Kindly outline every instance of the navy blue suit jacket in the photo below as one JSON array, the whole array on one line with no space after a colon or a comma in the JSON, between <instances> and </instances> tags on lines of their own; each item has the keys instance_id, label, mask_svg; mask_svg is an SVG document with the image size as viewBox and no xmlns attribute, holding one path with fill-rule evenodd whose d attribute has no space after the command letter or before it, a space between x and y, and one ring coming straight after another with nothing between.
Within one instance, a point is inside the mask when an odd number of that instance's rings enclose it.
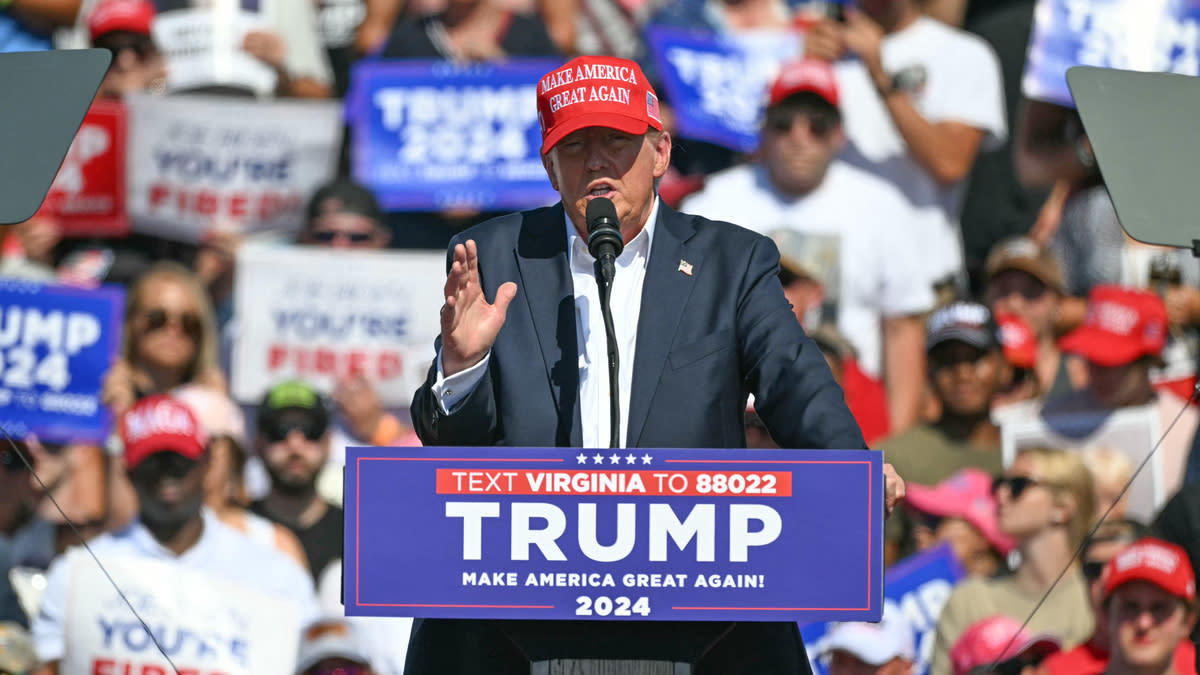
<instances>
[{"instance_id":1,"label":"navy blue suit jacket","mask_svg":"<svg viewBox=\"0 0 1200 675\"><path fill-rule=\"evenodd\" d=\"M778 282L778 251L770 239L736 226L680 213L661 205L644 281L629 403L627 441L629 447L745 447L744 416L747 393L754 393L756 409L779 446L808 449L855 449L867 447L821 352L799 326ZM518 289L492 351L484 380L449 414L443 414L431 391L437 364L416 394L411 408L416 431L425 445L580 446L582 437L578 389L578 352L573 291L562 205L493 218L456 236L450 247L472 238L477 242L481 283L489 301L503 282L516 282ZM682 262L690 263L691 275L680 270Z\"/></svg>"}]
</instances>

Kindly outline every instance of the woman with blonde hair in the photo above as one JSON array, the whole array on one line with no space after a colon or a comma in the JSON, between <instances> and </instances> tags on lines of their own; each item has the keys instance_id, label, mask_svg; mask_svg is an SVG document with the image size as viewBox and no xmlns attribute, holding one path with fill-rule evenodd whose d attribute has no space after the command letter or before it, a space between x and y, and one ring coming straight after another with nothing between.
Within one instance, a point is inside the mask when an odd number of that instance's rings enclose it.
<instances>
[{"instance_id":1,"label":"woman with blonde hair","mask_svg":"<svg viewBox=\"0 0 1200 675\"><path fill-rule=\"evenodd\" d=\"M106 374L102 395L103 400L118 418L139 399L150 394L165 393L185 384L197 384L224 392L227 384L218 364L217 329L214 311L206 293L193 273L185 267L174 262L160 261L147 270L131 287L127 297L122 354Z\"/></svg>"},{"instance_id":2,"label":"woman with blonde hair","mask_svg":"<svg viewBox=\"0 0 1200 675\"><path fill-rule=\"evenodd\" d=\"M1035 447L1021 450L1002 476L995 480L994 486L1000 529L1016 539L1019 562L1012 573L1001 577L967 579L952 591L939 619L930 671L931 675L948 675L951 669L947 649L977 620L1000 613L1022 622L1032 615L1027 627L1032 633L1056 636L1067 649L1086 640L1093 633L1094 621L1088 598L1087 584L1074 554L1092 527L1096 514L1094 485L1090 473L1078 453L1051 448Z\"/></svg>"}]
</instances>

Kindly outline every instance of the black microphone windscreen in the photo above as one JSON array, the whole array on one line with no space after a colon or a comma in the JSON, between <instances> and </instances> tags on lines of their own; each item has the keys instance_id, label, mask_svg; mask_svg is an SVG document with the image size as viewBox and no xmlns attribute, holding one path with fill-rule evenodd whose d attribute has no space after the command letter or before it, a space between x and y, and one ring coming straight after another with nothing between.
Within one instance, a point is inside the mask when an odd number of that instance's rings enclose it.
<instances>
[{"instance_id":1,"label":"black microphone windscreen","mask_svg":"<svg viewBox=\"0 0 1200 675\"><path fill-rule=\"evenodd\" d=\"M616 211L615 206L611 200L606 198L597 198L589 201L587 205L585 215L587 227L589 232L593 231L596 226L607 221L608 225L619 229L619 223Z\"/></svg>"}]
</instances>

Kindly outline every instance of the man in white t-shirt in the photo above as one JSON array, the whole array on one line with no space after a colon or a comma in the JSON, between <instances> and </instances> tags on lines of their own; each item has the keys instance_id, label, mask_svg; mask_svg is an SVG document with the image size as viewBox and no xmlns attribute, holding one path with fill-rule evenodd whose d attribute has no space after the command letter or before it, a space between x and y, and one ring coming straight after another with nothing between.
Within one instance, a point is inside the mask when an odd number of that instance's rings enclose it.
<instances>
[{"instance_id":1,"label":"man in white t-shirt","mask_svg":"<svg viewBox=\"0 0 1200 675\"><path fill-rule=\"evenodd\" d=\"M805 37L805 54L835 62L849 144L842 157L896 185L920 213L919 226L912 231L923 243L926 264L942 278L963 284L963 257L959 220L967 179L979 150L996 147L1007 135L1000 64L994 50L982 39L922 15L918 0L861 0L857 10L847 8L844 23L824 19L813 25ZM949 293L955 289L948 284L942 287Z\"/></svg>"},{"instance_id":2,"label":"man in white t-shirt","mask_svg":"<svg viewBox=\"0 0 1200 675\"><path fill-rule=\"evenodd\" d=\"M891 430L902 430L916 420L924 376L924 329L921 314L931 309L934 301L930 276L914 235L914 211L892 185L835 157L846 141L840 122L839 92L831 66L821 60L804 60L786 65L771 88L761 137L760 162L738 166L710 176L704 188L683 201L682 210L718 220L736 221L763 234L782 229L804 235L810 248L822 248L829 263L824 285L826 313L817 319L834 322L857 350L859 363L866 374L883 381L887 389Z\"/></svg>"},{"instance_id":3,"label":"man in white t-shirt","mask_svg":"<svg viewBox=\"0 0 1200 675\"><path fill-rule=\"evenodd\" d=\"M294 561L271 546L256 541L221 523L214 514L203 508L203 486L207 455L204 435L189 408L169 396L157 395L142 399L121 420L125 464L139 500L139 519L121 531L104 534L89 543L97 559L115 572L126 560L137 559L178 568L180 585L186 579L212 581L214 589L239 588L228 608L232 624L222 627L235 634L245 627L237 623L237 613L259 596L284 603L288 618L295 618L297 640L300 628L320 615L311 576ZM95 561L78 546L56 559L48 572L40 610L33 623L33 636L41 666L36 675L56 675L69 650L81 650L80 636L68 630L81 599L76 581ZM180 668L190 665L180 661L184 628L171 622L180 619L143 604L141 610L152 614L152 629L172 634L166 647ZM295 658L295 642L278 645L279 654L267 653L272 662L285 663ZM130 588L126 579L125 595L154 598L152 589ZM87 588L87 594L108 593L109 588ZM272 649L274 645L254 645L259 649Z\"/></svg>"}]
</instances>

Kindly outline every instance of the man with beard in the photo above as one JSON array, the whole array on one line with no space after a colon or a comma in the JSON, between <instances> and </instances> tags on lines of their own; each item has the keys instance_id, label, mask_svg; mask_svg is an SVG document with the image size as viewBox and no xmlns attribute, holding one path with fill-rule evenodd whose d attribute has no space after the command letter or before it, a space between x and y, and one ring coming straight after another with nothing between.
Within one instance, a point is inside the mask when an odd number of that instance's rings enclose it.
<instances>
[{"instance_id":1,"label":"man with beard","mask_svg":"<svg viewBox=\"0 0 1200 675\"><path fill-rule=\"evenodd\" d=\"M263 499L252 504L250 510L292 530L301 542L315 580L319 580L329 563L342 557L344 511L322 499L316 489L317 477L330 454L329 411L318 393L307 384L299 381L286 381L276 385L267 393L259 409L256 448L271 478L271 489Z\"/></svg>"},{"instance_id":2,"label":"man with beard","mask_svg":"<svg viewBox=\"0 0 1200 675\"><path fill-rule=\"evenodd\" d=\"M138 498L139 518L122 530L102 535L90 542L91 551L106 569L131 558L156 561L267 595L293 604L302 625L315 619L318 613L313 585L299 565L274 548L258 542L221 523L213 513L203 508L203 481L207 466L207 442L193 414L184 404L166 395L155 395L142 399L120 419L125 464ZM37 675L56 675L66 650L66 636L75 566L97 565L86 552L76 547L54 561L48 573L40 611L33 624L34 642L42 665Z\"/></svg>"}]
</instances>

